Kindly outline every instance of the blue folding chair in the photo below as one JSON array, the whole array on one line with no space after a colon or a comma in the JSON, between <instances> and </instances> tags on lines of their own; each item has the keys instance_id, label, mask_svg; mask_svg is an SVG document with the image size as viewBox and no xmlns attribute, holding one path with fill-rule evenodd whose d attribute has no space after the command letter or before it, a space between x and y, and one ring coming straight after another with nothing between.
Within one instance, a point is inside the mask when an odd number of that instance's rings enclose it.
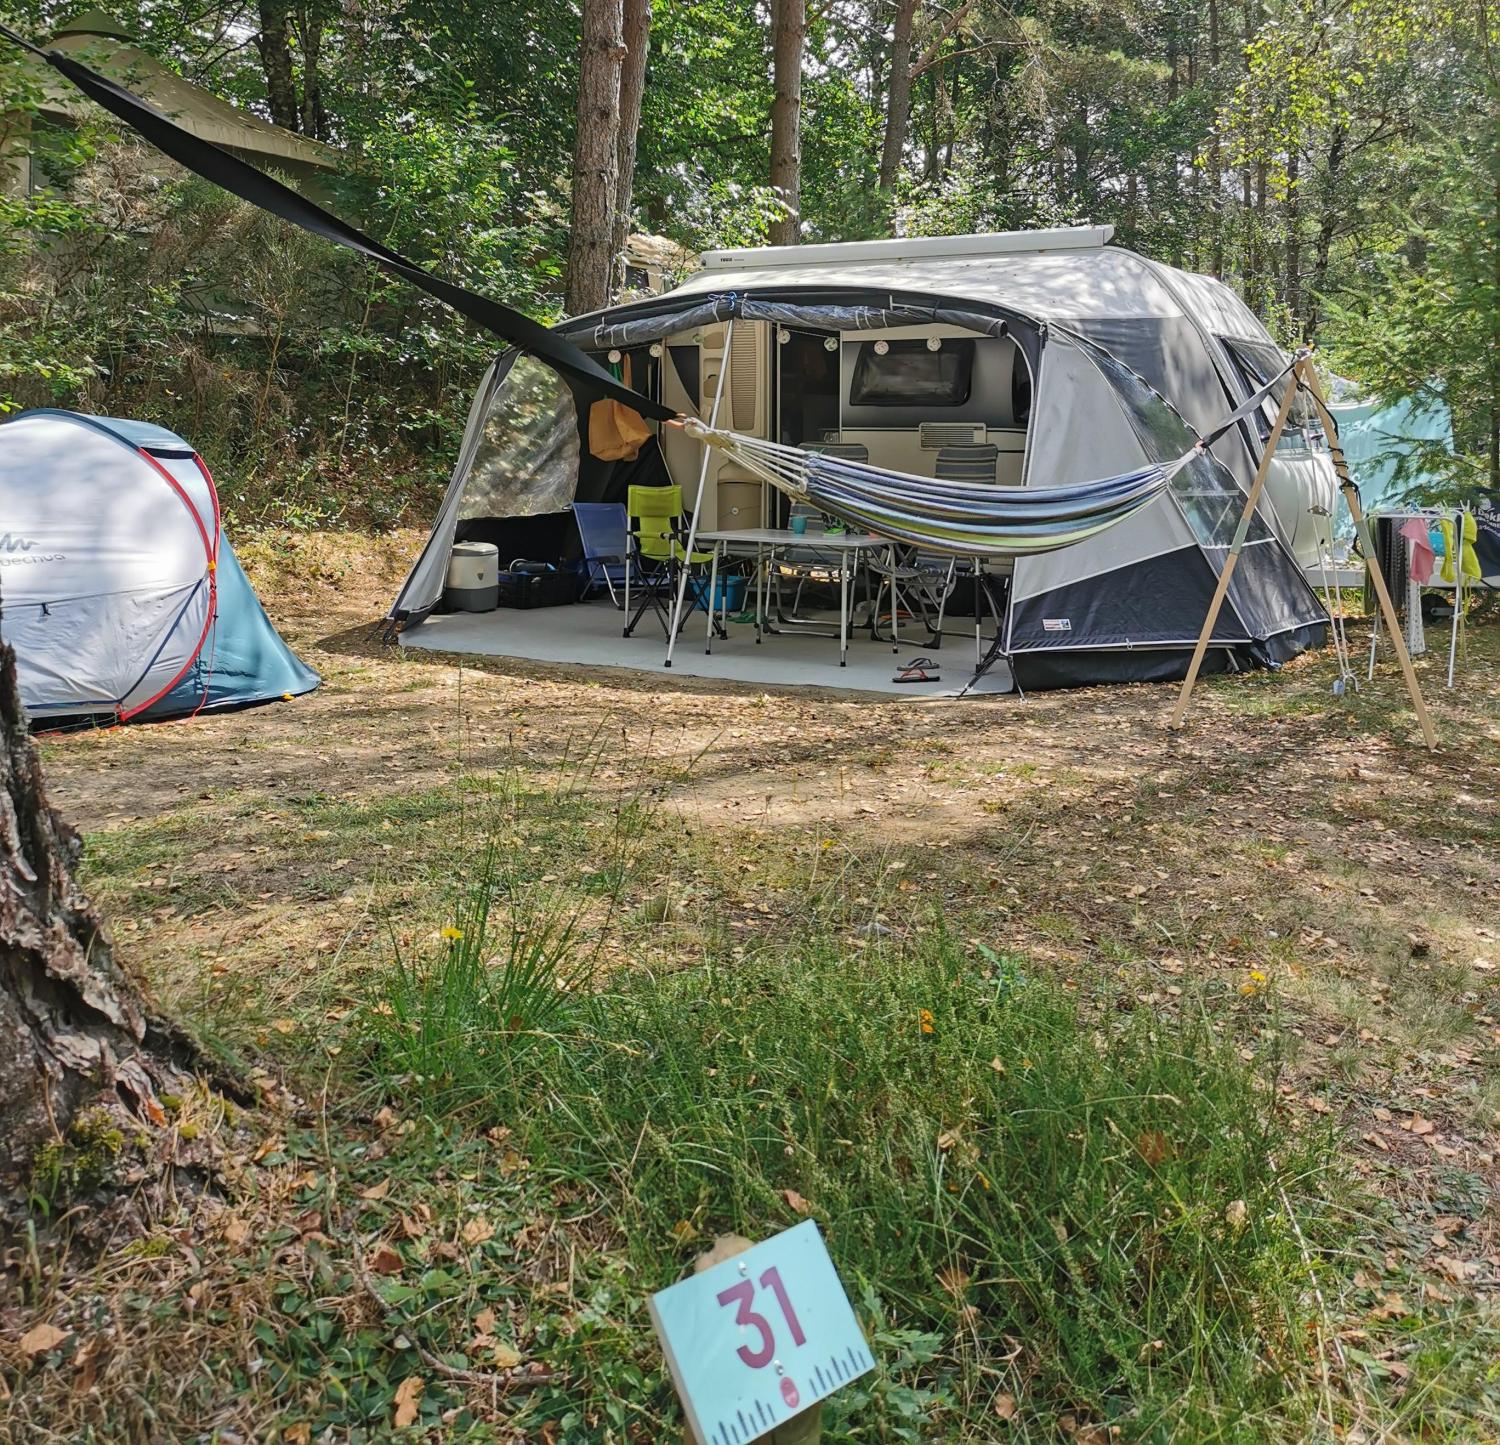
<instances>
[{"instance_id":1,"label":"blue folding chair","mask_svg":"<svg viewBox=\"0 0 1500 1445\"><path fill-rule=\"evenodd\" d=\"M601 585L606 587L615 606L623 608L623 602L615 587L624 587L629 547L626 505L618 503L576 503L572 505L583 551L584 575L582 595L586 596Z\"/></svg>"}]
</instances>

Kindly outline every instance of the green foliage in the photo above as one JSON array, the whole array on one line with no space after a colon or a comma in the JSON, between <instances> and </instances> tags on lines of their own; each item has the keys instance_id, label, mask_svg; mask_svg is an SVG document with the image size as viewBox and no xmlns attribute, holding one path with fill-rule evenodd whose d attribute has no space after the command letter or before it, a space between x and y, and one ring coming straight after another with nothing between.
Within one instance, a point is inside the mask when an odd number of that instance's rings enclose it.
<instances>
[{"instance_id":1,"label":"green foliage","mask_svg":"<svg viewBox=\"0 0 1500 1445\"><path fill-rule=\"evenodd\" d=\"M844 0L810 8L803 90L803 230L809 241L1102 222L1147 255L1224 277L1288 344L1313 337L1382 399L1440 392L1456 412L1458 455L1416 458L1447 497L1500 486L1500 454L1491 410L1494 295L1483 274L1494 185L1500 19L1477 0L1087 0L1027 0L918 7L910 117L895 202L875 184L887 118L893 0ZM35 73L0 56L0 143L41 145L53 190L0 203L0 409L43 402L133 412L187 431L217 466L235 515L268 522L390 521L430 507L451 459L468 395L494 344L422 296L319 244L291 242L108 140L33 124L41 94ZM302 94L315 82L314 131L342 149L336 207L421 262L545 317L560 306L577 80L577 9L521 0L474 7L420 0L391 11L299 10L292 56ZM745 0L656 0L634 192L636 225L695 248L763 242L777 205L767 186L771 89L765 5ZM255 47L223 43L240 18L220 7L181 13L130 0L115 12L150 52L243 105L265 109L266 83ZM41 35L60 18L51 0L13 0L16 20ZM1422 340L1452 335L1454 356Z\"/></svg>"},{"instance_id":2,"label":"green foliage","mask_svg":"<svg viewBox=\"0 0 1500 1445\"><path fill-rule=\"evenodd\" d=\"M1455 450L1431 441L1414 445L1397 480L1425 479L1409 489L1415 501L1460 502L1500 490L1500 206L1500 153L1493 133L1432 139L1418 158L1424 204L1406 214L1408 238L1401 250L1376 259L1374 284L1360 306L1336 307L1333 316L1343 338L1336 357L1383 399L1448 406L1454 418Z\"/></svg>"}]
</instances>

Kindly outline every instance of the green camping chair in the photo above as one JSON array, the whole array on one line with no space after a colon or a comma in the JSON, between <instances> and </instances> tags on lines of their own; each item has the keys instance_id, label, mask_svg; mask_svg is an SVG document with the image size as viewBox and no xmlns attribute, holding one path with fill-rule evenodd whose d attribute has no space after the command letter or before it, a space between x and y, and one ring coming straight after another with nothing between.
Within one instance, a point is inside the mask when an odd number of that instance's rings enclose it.
<instances>
[{"instance_id":1,"label":"green camping chair","mask_svg":"<svg viewBox=\"0 0 1500 1445\"><path fill-rule=\"evenodd\" d=\"M625 609L629 617L623 633L628 638L647 610L654 610L666 634L670 631L670 618L683 568L709 563L712 553L695 552L689 557L686 550L690 518L683 510L681 486L629 486L626 505L628 546L625 577ZM702 585L687 588L684 618L702 601ZM631 609L631 588L638 588L640 597L632 613Z\"/></svg>"}]
</instances>

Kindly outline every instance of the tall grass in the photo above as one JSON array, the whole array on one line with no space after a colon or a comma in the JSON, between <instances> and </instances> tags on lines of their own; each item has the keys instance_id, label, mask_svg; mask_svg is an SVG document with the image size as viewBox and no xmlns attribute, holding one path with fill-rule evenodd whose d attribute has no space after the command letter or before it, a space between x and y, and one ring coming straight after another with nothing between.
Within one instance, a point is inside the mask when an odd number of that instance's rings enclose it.
<instances>
[{"instance_id":1,"label":"tall grass","mask_svg":"<svg viewBox=\"0 0 1500 1445\"><path fill-rule=\"evenodd\" d=\"M451 973L430 1033L413 996L403 1007L412 1038L430 1039L422 1071L474 1082L459 1095L476 1122L503 1120L532 1166L610 1222L643 1292L669 1284L708 1237L731 1229L757 1238L813 1212L855 1298L884 1301L870 1327L930 1332L943 1344L906 1382L925 1403L918 1433L887 1438L986 1438L995 1396L1020 1400L1020 1426L1063 1417L1118 1427L1131 1438L1261 1439L1267 1415L1297 1410L1309 1372L1307 1277L1279 1190L1305 1202L1330 1164L1325 1140L1288 1136L1273 1116L1273 1094L1198 1022L1084 1017L1070 997L986 950L975 954L936 930L911 947L851 949L832 938L810 938L791 953L709 964L668 977L632 976L569 1004L516 1048L503 985L476 982L469 960ZM497 1044L462 1060L451 1051L493 1038ZM1320 1237L1317 1210L1301 1204L1304 1229Z\"/></svg>"},{"instance_id":2,"label":"tall grass","mask_svg":"<svg viewBox=\"0 0 1500 1445\"><path fill-rule=\"evenodd\" d=\"M460 792L459 838L484 837L477 859L456 880L446 922L424 944L405 952L392 935L393 960L368 1010L369 1070L384 1087L415 1091L435 1113L460 1112L482 1104L492 1092L496 1072L512 1070L535 1044L574 1027L579 1001L594 988L599 960L632 869L639 843L655 814L653 802L640 794L617 798L609 829L584 834L576 841L590 855L579 886L564 885L553 875L536 876L537 865L521 840L533 811L544 819L548 832L573 831L600 806L588 798L597 749L580 759L565 758L556 786L542 793L525 790L514 772L492 777L474 799Z\"/></svg>"}]
</instances>

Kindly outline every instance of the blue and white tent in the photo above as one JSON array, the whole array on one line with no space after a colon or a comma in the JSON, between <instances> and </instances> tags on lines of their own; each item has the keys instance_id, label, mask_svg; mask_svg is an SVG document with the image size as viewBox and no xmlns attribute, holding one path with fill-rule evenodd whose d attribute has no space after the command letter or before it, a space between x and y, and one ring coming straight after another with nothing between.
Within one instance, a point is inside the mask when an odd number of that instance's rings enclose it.
<instances>
[{"instance_id":1,"label":"blue and white tent","mask_svg":"<svg viewBox=\"0 0 1500 1445\"><path fill-rule=\"evenodd\" d=\"M267 617L223 533L213 479L191 445L173 433L151 424L47 409L25 412L0 427L0 636L15 649L21 699L34 719L105 717L120 721L188 715L204 709L237 707L310 692L321 680L288 649Z\"/></svg>"}]
</instances>

